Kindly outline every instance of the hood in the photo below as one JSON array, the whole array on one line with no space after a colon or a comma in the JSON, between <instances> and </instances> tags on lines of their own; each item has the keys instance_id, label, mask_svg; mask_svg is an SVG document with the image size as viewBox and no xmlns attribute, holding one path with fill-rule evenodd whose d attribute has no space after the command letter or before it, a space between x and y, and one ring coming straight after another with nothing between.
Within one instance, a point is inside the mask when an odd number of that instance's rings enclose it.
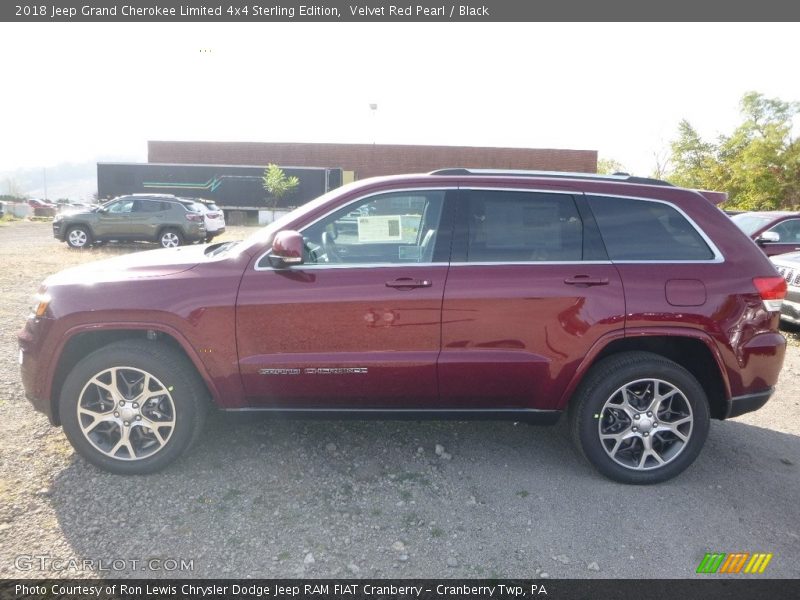
<instances>
[{"instance_id":1,"label":"hood","mask_svg":"<svg viewBox=\"0 0 800 600\"><path fill-rule=\"evenodd\" d=\"M770 260L775 264L786 266L794 268L800 268L800 252L791 252L793 253L788 253L777 255L770 257Z\"/></svg>"},{"instance_id":2,"label":"hood","mask_svg":"<svg viewBox=\"0 0 800 600\"><path fill-rule=\"evenodd\" d=\"M205 245L194 245L138 252L97 261L66 269L47 278L44 285L87 284L125 279L165 277L189 270L204 260Z\"/></svg>"}]
</instances>

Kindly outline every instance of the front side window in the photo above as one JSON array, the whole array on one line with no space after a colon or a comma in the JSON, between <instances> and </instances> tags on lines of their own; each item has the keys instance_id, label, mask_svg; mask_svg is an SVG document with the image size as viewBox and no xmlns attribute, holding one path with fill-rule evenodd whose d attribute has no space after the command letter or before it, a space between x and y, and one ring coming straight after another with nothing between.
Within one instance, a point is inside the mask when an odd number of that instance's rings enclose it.
<instances>
[{"instance_id":1,"label":"front side window","mask_svg":"<svg viewBox=\"0 0 800 600\"><path fill-rule=\"evenodd\" d=\"M112 204L108 207L108 212L113 214L117 214L130 213L134 204L134 200L123 200L116 202Z\"/></svg>"},{"instance_id":2,"label":"front side window","mask_svg":"<svg viewBox=\"0 0 800 600\"><path fill-rule=\"evenodd\" d=\"M467 203L469 236L467 247L467 262L523 262L578 261L582 260L583 225L571 195L512 191L470 190Z\"/></svg>"},{"instance_id":3,"label":"front side window","mask_svg":"<svg viewBox=\"0 0 800 600\"><path fill-rule=\"evenodd\" d=\"M709 260L714 258L714 253L693 225L679 212L668 204L652 201L614 197L587 196L589 205L598 225L610 259L618 261L682 261Z\"/></svg>"},{"instance_id":4,"label":"front side window","mask_svg":"<svg viewBox=\"0 0 800 600\"><path fill-rule=\"evenodd\" d=\"M445 192L441 190L384 193L372 196L348 205L302 231L307 251L305 262L309 264L383 264L432 263L433 251L440 225Z\"/></svg>"},{"instance_id":5,"label":"front side window","mask_svg":"<svg viewBox=\"0 0 800 600\"><path fill-rule=\"evenodd\" d=\"M779 243L793 243L800 242L800 219L788 219L790 220L783 221L769 230L770 231L779 234L780 238Z\"/></svg>"}]
</instances>

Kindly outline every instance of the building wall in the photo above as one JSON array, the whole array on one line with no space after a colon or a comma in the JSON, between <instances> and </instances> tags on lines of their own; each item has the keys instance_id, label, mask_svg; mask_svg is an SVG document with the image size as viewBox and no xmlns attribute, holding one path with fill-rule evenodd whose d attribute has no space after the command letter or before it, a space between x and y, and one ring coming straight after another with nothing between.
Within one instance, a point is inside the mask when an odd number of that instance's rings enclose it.
<instances>
[{"instance_id":1,"label":"building wall","mask_svg":"<svg viewBox=\"0 0 800 600\"><path fill-rule=\"evenodd\" d=\"M401 145L289 143L148 141L148 161L152 163L175 163L261 165L272 163L284 166L340 168L355 172L355 177L361 179L372 176L424 172L447 167L491 168L586 172L595 173L597 166L597 150L579 150Z\"/></svg>"}]
</instances>

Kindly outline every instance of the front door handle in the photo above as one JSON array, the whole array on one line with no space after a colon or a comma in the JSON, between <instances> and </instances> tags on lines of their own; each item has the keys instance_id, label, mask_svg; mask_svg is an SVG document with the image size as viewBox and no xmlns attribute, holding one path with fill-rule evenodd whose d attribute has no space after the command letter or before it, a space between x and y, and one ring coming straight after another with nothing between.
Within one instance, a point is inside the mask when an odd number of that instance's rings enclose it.
<instances>
[{"instance_id":1,"label":"front door handle","mask_svg":"<svg viewBox=\"0 0 800 600\"><path fill-rule=\"evenodd\" d=\"M586 286L593 286L608 285L610 280L606 277L592 277L588 275L575 275L577 276L570 277L564 280L564 284Z\"/></svg>"},{"instance_id":2,"label":"front door handle","mask_svg":"<svg viewBox=\"0 0 800 600\"><path fill-rule=\"evenodd\" d=\"M429 280L422 280L408 277L406 278L400 278L385 282L386 287L399 288L408 288L406 289L425 287L430 287L433 283Z\"/></svg>"}]
</instances>

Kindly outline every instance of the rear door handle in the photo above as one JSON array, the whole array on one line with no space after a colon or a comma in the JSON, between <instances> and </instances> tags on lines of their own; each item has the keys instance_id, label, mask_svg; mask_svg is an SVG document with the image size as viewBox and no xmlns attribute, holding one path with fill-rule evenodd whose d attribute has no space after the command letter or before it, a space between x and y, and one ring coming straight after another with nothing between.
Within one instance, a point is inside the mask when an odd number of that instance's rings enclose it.
<instances>
[{"instance_id":1,"label":"rear door handle","mask_svg":"<svg viewBox=\"0 0 800 600\"><path fill-rule=\"evenodd\" d=\"M412 289L410 288L430 287L433 283L429 280L421 280L408 277L409 278L400 278L385 282L386 287L399 288L405 288Z\"/></svg>"},{"instance_id":2,"label":"rear door handle","mask_svg":"<svg viewBox=\"0 0 800 600\"><path fill-rule=\"evenodd\" d=\"M592 277L588 275L577 275L565 279L563 283L571 285L592 286L608 285L610 280L606 277Z\"/></svg>"}]
</instances>

